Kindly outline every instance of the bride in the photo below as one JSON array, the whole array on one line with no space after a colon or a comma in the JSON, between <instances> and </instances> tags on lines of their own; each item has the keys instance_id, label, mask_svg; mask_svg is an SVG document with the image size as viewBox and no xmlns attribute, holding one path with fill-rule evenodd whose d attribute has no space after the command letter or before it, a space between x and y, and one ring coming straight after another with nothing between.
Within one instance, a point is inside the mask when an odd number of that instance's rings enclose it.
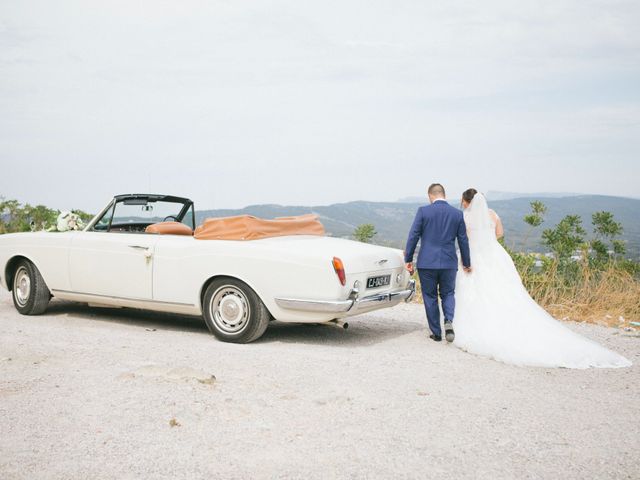
<instances>
[{"instance_id":1,"label":"bride","mask_svg":"<svg viewBox=\"0 0 640 480\"><path fill-rule=\"evenodd\" d=\"M474 189L469 189L463 195L464 216L468 233L473 269L472 273L457 276L456 287L456 330L455 345L466 351L510 364L545 367L585 368L594 367L624 367L632 365L629 360L575 333L553 318L529 296L509 255L497 241L497 237L502 236L502 224L497 214L488 208L485 197Z\"/></svg>"}]
</instances>

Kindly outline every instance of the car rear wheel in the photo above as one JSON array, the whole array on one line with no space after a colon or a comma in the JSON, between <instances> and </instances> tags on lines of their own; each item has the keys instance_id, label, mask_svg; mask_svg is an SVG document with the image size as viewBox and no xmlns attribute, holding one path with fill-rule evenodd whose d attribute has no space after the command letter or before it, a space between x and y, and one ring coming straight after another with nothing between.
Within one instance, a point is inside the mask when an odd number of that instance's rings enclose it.
<instances>
[{"instance_id":1,"label":"car rear wheel","mask_svg":"<svg viewBox=\"0 0 640 480\"><path fill-rule=\"evenodd\" d=\"M37 315L45 312L51 298L51 294L46 284L39 271L34 264L27 260L21 260L17 265L13 278L12 290L12 294L14 305L18 312L24 315Z\"/></svg>"},{"instance_id":2,"label":"car rear wheel","mask_svg":"<svg viewBox=\"0 0 640 480\"><path fill-rule=\"evenodd\" d=\"M204 318L208 328L219 340L235 343L248 343L258 339L263 335L271 319L271 315L257 294L245 283L233 278L221 278L213 281L206 289L203 304Z\"/></svg>"}]
</instances>

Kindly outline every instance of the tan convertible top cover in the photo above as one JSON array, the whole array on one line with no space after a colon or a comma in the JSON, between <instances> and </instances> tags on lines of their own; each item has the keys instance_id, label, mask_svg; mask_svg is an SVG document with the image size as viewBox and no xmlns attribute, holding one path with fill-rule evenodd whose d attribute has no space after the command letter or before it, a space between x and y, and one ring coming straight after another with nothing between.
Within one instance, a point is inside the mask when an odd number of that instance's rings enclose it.
<instances>
[{"instance_id":1,"label":"tan convertible top cover","mask_svg":"<svg viewBox=\"0 0 640 480\"><path fill-rule=\"evenodd\" d=\"M298 216L277 218L273 220L266 220L247 215L219 218L210 218L205 220L202 225L198 226L195 231L194 238L204 240L253 240L271 237L294 235L316 235L321 236L325 235L325 230L317 215L313 214Z\"/></svg>"}]
</instances>

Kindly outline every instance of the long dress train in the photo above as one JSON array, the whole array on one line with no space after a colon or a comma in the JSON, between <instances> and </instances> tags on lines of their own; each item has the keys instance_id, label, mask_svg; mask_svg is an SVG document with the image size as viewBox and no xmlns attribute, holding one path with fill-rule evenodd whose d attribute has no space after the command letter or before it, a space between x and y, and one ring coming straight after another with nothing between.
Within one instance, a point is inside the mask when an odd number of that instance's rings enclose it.
<instances>
[{"instance_id":1,"label":"long dress train","mask_svg":"<svg viewBox=\"0 0 640 480\"><path fill-rule=\"evenodd\" d=\"M456 284L455 345L466 351L498 360L509 364L548 367L560 367L582 369L592 367L613 368L630 366L632 362L590 340L575 333L552 317L531 298L524 286L510 256L495 238L495 224L489 211L485 197L478 193L464 213L469 235L473 272L469 274L459 271Z\"/></svg>"}]
</instances>

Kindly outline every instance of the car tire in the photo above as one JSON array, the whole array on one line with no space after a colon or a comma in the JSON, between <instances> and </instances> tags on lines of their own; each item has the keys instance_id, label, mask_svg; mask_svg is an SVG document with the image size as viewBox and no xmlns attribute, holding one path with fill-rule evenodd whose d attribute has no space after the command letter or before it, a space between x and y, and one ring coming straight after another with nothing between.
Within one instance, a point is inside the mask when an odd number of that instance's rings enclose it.
<instances>
[{"instance_id":1,"label":"car tire","mask_svg":"<svg viewBox=\"0 0 640 480\"><path fill-rule=\"evenodd\" d=\"M12 293L13 302L15 307L18 312L24 315L38 315L45 312L51 298L51 294L44 280L36 266L31 262L27 260L21 260L17 265L13 276Z\"/></svg>"},{"instance_id":2,"label":"car tire","mask_svg":"<svg viewBox=\"0 0 640 480\"><path fill-rule=\"evenodd\" d=\"M254 291L242 281L232 278L219 278L211 282L205 292L203 300L203 311L205 322L210 332L222 341L234 343L247 343L255 341L263 335L266 330L271 319L271 315L265 305Z\"/></svg>"}]
</instances>

